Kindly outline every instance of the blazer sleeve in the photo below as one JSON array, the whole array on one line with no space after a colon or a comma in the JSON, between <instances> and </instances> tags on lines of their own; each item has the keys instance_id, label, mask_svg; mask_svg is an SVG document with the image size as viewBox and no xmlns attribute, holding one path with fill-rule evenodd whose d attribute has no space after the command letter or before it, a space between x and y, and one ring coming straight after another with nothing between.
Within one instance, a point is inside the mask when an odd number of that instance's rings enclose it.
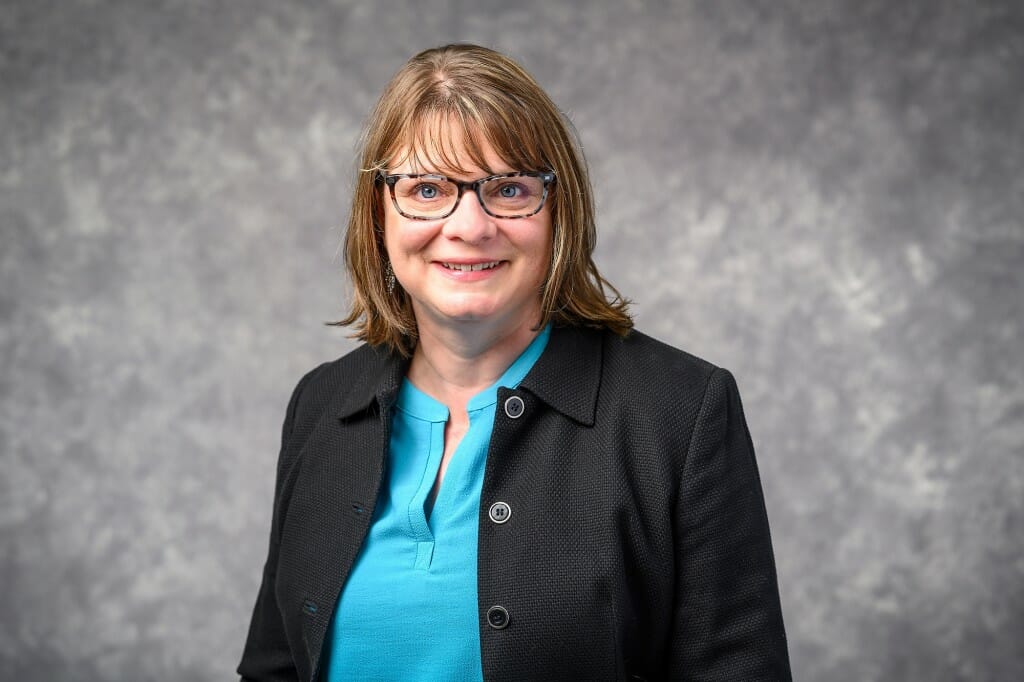
<instances>
[{"instance_id":1,"label":"blazer sleeve","mask_svg":"<svg viewBox=\"0 0 1024 682\"><path fill-rule=\"evenodd\" d=\"M675 513L676 578L670 679L685 680L791 680L791 674L766 511L758 470L736 383L729 371L716 368L710 375L684 463Z\"/></svg>"},{"instance_id":2,"label":"blazer sleeve","mask_svg":"<svg viewBox=\"0 0 1024 682\"><path fill-rule=\"evenodd\" d=\"M298 674L287 639L282 615L277 602L275 591L282 517L282 492L292 466L289 454L296 414L302 392L315 370L301 379L291 395L282 429L282 438L280 454L278 459L270 537L268 552L244 650L237 672L245 682L297 682Z\"/></svg>"}]
</instances>

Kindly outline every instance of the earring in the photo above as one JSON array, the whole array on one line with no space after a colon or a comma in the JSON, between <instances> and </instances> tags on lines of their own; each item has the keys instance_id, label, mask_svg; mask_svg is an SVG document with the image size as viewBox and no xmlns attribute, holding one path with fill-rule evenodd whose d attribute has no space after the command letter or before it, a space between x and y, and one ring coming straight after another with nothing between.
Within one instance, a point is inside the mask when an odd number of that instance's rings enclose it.
<instances>
[{"instance_id":1,"label":"earring","mask_svg":"<svg viewBox=\"0 0 1024 682\"><path fill-rule=\"evenodd\" d=\"M390 261L388 261L385 270L385 277L388 295L393 294L396 284L396 278Z\"/></svg>"}]
</instances>

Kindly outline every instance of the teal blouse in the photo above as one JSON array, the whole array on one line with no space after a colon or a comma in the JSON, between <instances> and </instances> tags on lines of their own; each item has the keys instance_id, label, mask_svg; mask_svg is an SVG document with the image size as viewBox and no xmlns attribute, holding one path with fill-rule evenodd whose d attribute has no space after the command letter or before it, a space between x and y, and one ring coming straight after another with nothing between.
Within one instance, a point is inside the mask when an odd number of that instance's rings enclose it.
<instances>
[{"instance_id":1,"label":"teal blouse","mask_svg":"<svg viewBox=\"0 0 1024 682\"><path fill-rule=\"evenodd\" d=\"M431 509L429 500L444 449L444 429L449 415L446 407L404 379L393 414L386 480L377 503L371 528L336 606L324 649L326 678L330 682L357 680L482 680L477 592L477 537L481 491L496 407L498 387L516 388L542 354L551 331L548 324L495 383L468 401L469 428L451 459Z\"/></svg>"}]
</instances>

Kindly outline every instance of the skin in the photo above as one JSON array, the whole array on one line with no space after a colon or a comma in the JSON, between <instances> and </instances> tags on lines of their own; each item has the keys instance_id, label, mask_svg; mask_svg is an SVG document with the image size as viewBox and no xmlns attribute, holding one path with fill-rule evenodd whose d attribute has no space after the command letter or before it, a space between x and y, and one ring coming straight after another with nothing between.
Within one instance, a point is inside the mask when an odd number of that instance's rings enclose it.
<instances>
[{"instance_id":1,"label":"skin","mask_svg":"<svg viewBox=\"0 0 1024 682\"><path fill-rule=\"evenodd\" d=\"M534 216L517 219L496 219L485 213L475 193L465 192L454 214L444 219L427 221L407 219L396 211L389 196L385 196L384 243L397 280L410 297L420 337L412 358L407 378L421 390L447 406L450 416L445 429L445 446L434 489L436 496L450 460L469 425L466 404L471 397L494 383L533 340L541 316L540 291L549 269L552 239L551 215L548 204ZM437 172L459 181L472 181L491 174L471 165L466 174L443 168L414 168L409 162L388 171L395 173ZM523 170L510 167L486 144L482 145L487 163L495 173ZM496 268L464 273L447 268L443 263L473 264L499 261Z\"/></svg>"}]
</instances>

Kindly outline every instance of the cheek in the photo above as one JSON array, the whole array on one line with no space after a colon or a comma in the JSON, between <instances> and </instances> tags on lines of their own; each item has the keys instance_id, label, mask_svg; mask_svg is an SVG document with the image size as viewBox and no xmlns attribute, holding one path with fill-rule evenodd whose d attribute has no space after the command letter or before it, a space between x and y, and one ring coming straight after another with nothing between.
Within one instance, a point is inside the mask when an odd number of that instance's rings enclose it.
<instances>
[{"instance_id":1,"label":"cheek","mask_svg":"<svg viewBox=\"0 0 1024 682\"><path fill-rule=\"evenodd\" d=\"M389 258L393 260L403 254L412 254L425 248L429 243L433 235L437 230L432 223L425 221L414 221L406 219L390 210L385 212L384 227L384 242Z\"/></svg>"},{"instance_id":2,"label":"cheek","mask_svg":"<svg viewBox=\"0 0 1024 682\"><path fill-rule=\"evenodd\" d=\"M541 279L546 279L548 272L550 268L554 244L553 245L554 236L549 218L540 227L533 245L533 259L536 264L536 269Z\"/></svg>"}]
</instances>

